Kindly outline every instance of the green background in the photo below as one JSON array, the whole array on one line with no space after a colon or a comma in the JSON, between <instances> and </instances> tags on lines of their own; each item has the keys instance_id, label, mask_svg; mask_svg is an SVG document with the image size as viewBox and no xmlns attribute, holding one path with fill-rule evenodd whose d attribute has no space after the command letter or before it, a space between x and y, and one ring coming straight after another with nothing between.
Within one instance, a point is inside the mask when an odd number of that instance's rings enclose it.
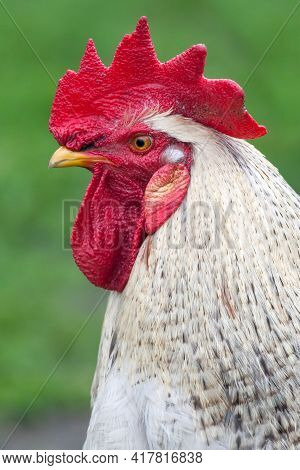
<instances>
[{"instance_id":1,"label":"green background","mask_svg":"<svg viewBox=\"0 0 300 470\"><path fill-rule=\"evenodd\" d=\"M102 294L100 290L90 285L73 263L71 251L63 249L62 220L62 200L81 200L89 179L89 173L79 169L48 171L48 161L57 145L47 129L49 112L55 88L51 78L34 54L34 49L55 81L69 68L77 69L87 38L93 38L104 63L109 64L119 41L124 34L133 30L140 15L148 16L159 59L165 61L193 44L203 41L208 49L206 77L232 78L244 86L250 73L254 72L245 87L247 108L258 122L267 126L269 134L254 143L279 169L293 187L299 191L300 105L300 8L273 44L271 43L296 3L289 1L177 0L141 0L113 1L89 0L13 1L3 0L16 25L0 4L1 56L0 116L1 124L0 155L1 272L0 361L0 417L18 418L43 383ZM90 385L95 365L105 301L96 311L34 404L28 415L29 419L39 413L62 408L77 411L88 408ZM255 71L255 67L269 46L270 48Z\"/></svg>"}]
</instances>

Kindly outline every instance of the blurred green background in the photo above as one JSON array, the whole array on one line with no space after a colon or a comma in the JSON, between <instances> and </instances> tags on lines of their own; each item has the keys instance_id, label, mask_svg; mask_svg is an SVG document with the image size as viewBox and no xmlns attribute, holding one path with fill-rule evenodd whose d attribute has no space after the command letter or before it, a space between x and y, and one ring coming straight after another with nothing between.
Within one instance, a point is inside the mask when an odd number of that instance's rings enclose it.
<instances>
[{"instance_id":1,"label":"blurred green background","mask_svg":"<svg viewBox=\"0 0 300 470\"><path fill-rule=\"evenodd\" d=\"M88 38L93 38L104 63L110 64L117 44L124 34L132 31L140 15L148 15L152 35L160 60L165 61L193 44L203 41L209 49L205 76L231 78L243 85L289 15L296 1L253 0L249 2L234 0L125 0L50 0L4 0L0 7L1 93L0 186L1 223L0 374L0 418L18 418L49 374L99 299L101 291L90 284L75 266L71 252L63 249L62 222L62 201L66 199L81 200L89 179L89 173L79 169L64 171L47 171L48 160L57 145L47 129L49 112L56 86L31 49L30 43L56 82L67 68L77 69ZM271 47L245 87L247 108L254 117L268 128L268 135L256 141L255 145L274 163L292 186L299 191L300 110L300 8ZM88 409L90 386L95 365L105 301L97 310L31 409L27 420L43 412L62 409L77 412ZM5 5L13 20L4 9Z\"/></svg>"}]
</instances>

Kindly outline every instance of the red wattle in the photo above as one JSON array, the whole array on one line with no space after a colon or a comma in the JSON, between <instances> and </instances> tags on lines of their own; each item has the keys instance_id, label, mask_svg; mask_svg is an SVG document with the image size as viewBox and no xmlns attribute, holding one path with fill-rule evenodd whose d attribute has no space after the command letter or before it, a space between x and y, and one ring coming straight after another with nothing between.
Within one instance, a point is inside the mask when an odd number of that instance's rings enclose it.
<instances>
[{"instance_id":1,"label":"red wattle","mask_svg":"<svg viewBox=\"0 0 300 470\"><path fill-rule=\"evenodd\" d=\"M145 203L145 229L148 234L152 234L175 212L182 202L186 195L190 181L190 175L187 167L183 164L166 164L155 173L150 180L146 188L144 197Z\"/></svg>"},{"instance_id":2,"label":"red wattle","mask_svg":"<svg viewBox=\"0 0 300 470\"><path fill-rule=\"evenodd\" d=\"M138 183L126 175L112 171L101 165L93 176L81 206L74 225L71 240L74 258L79 268L93 284L108 290L122 291L127 282L144 235L144 223L143 204L144 188L142 183Z\"/></svg>"}]
</instances>

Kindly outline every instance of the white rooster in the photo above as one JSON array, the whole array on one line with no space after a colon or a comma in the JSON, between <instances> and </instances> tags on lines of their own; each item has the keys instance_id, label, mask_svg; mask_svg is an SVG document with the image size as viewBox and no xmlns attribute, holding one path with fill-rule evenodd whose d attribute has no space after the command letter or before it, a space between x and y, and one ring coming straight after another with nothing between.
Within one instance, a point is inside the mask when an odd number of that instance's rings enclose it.
<instances>
[{"instance_id":1,"label":"white rooster","mask_svg":"<svg viewBox=\"0 0 300 470\"><path fill-rule=\"evenodd\" d=\"M265 133L265 128L257 124L244 108L242 88L230 80L208 80L203 75L206 49L198 44L166 63L157 60L149 33L146 18L141 18L134 33L124 37L109 68L105 67L97 55L93 42L89 42L78 73L69 70L60 81L51 112L50 129L61 147L50 160L50 167L82 166L92 170L92 178L76 220L72 236L72 245L75 262L92 283L112 291L105 316L97 367L92 390L93 408L85 449L265 449L300 448L299 329L299 198L263 155L243 139L257 138Z\"/></svg>"}]
</instances>

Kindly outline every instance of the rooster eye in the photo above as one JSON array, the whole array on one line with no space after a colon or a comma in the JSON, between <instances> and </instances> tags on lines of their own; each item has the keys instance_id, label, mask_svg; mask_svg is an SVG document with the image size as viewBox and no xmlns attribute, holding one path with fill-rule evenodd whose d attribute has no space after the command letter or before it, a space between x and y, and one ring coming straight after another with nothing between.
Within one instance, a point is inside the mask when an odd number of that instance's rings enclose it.
<instances>
[{"instance_id":1,"label":"rooster eye","mask_svg":"<svg viewBox=\"0 0 300 470\"><path fill-rule=\"evenodd\" d=\"M152 145L153 141L152 137L151 137L147 135L143 136L144 135L138 135L140 136L135 136L131 138L130 142L130 146L133 151L137 152L144 153L150 149Z\"/></svg>"}]
</instances>

